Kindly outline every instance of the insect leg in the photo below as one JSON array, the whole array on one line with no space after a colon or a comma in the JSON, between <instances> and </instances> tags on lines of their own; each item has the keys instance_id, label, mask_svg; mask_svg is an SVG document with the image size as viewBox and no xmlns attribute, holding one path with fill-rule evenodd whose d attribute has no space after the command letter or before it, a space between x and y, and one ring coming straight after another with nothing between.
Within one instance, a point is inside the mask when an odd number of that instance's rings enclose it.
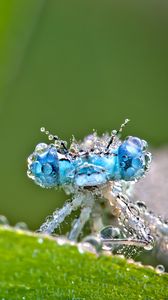
<instances>
[{"instance_id":1,"label":"insect leg","mask_svg":"<svg viewBox=\"0 0 168 300\"><path fill-rule=\"evenodd\" d=\"M91 211L91 207L84 207L83 209L82 207L81 213L78 219L75 221L68 237L71 240L77 240L77 239L83 228L85 224L88 220L90 217Z\"/></svg>"},{"instance_id":2,"label":"insect leg","mask_svg":"<svg viewBox=\"0 0 168 300\"><path fill-rule=\"evenodd\" d=\"M101 240L103 244L110 244L125 245L131 246L131 245L133 246L144 247L148 245L149 243L147 241L139 239L128 238L118 239L114 239L110 238L104 239L102 238Z\"/></svg>"},{"instance_id":3,"label":"insect leg","mask_svg":"<svg viewBox=\"0 0 168 300\"><path fill-rule=\"evenodd\" d=\"M76 210L81 205L83 198L83 194L79 193L72 201L73 202L68 202L60 209L55 211L52 215L47 218L45 222L41 225L38 231L39 232L50 234L62 223L67 216L71 214L71 212Z\"/></svg>"},{"instance_id":4,"label":"insect leg","mask_svg":"<svg viewBox=\"0 0 168 300\"><path fill-rule=\"evenodd\" d=\"M102 218L103 213L103 209L100 204L99 201L95 201L95 202L92 212L92 217L91 215L92 221L92 232L93 234L99 232L104 226Z\"/></svg>"},{"instance_id":5,"label":"insect leg","mask_svg":"<svg viewBox=\"0 0 168 300\"><path fill-rule=\"evenodd\" d=\"M110 203L112 207L112 212L115 217L119 220L122 225L127 231L129 235L128 239L127 237L123 239L111 239L111 241L108 239L111 243L132 245L143 246L151 244L152 241L153 243L153 239L150 234L150 230L148 226L146 224L144 220L143 220L134 204L130 202L127 196L122 194L122 192L118 192L116 186L115 188L115 183L113 186L109 184L104 193L104 197L109 200ZM107 240L103 242L107 243Z\"/></svg>"},{"instance_id":6,"label":"insect leg","mask_svg":"<svg viewBox=\"0 0 168 300\"><path fill-rule=\"evenodd\" d=\"M88 220L89 220L92 209L94 202L94 198L92 194L88 192L88 193L84 195L86 195L85 202L85 203L83 202L84 205L81 211L79 218L76 220L75 221L71 230L68 238L71 240L77 240L84 226Z\"/></svg>"}]
</instances>

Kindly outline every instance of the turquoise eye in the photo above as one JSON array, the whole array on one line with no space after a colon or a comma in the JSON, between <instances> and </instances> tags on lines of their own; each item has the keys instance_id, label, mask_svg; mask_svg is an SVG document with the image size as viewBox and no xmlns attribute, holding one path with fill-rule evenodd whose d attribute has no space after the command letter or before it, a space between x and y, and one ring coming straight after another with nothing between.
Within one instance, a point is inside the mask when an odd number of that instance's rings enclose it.
<instances>
[{"instance_id":1,"label":"turquoise eye","mask_svg":"<svg viewBox=\"0 0 168 300\"><path fill-rule=\"evenodd\" d=\"M136 137L129 137L119 146L118 153L118 157L120 166L120 170L121 178L127 181L134 180L140 178L145 172L147 168L147 165L149 165L148 160L149 159L146 151L147 143L143 140L140 139Z\"/></svg>"},{"instance_id":2,"label":"turquoise eye","mask_svg":"<svg viewBox=\"0 0 168 300\"><path fill-rule=\"evenodd\" d=\"M43 187L48 187L46 188L57 186L59 183L59 174L58 159L57 152L56 148L52 145L48 146L45 144L39 144L38 146L37 144L35 151L32 156L32 162L29 158L28 165L28 176L32 178L39 185Z\"/></svg>"},{"instance_id":3,"label":"turquoise eye","mask_svg":"<svg viewBox=\"0 0 168 300\"><path fill-rule=\"evenodd\" d=\"M35 162L31 164L30 168L32 172L34 175L42 173L41 172L42 167L40 162L36 161Z\"/></svg>"}]
</instances>

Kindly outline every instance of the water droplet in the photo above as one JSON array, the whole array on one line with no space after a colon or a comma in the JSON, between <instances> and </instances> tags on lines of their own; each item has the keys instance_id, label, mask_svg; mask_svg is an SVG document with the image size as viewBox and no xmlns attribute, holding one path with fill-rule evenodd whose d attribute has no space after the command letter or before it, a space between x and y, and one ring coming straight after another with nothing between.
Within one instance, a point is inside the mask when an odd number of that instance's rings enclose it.
<instances>
[{"instance_id":1,"label":"water droplet","mask_svg":"<svg viewBox=\"0 0 168 300\"><path fill-rule=\"evenodd\" d=\"M95 236L88 236L84 238L82 242L84 243L88 243L90 244L95 248L96 252L100 252L100 251L102 248L101 240L97 237Z\"/></svg>"},{"instance_id":2,"label":"water droplet","mask_svg":"<svg viewBox=\"0 0 168 300\"><path fill-rule=\"evenodd\" d=\"M112 130L112 134L116 135L117 134L117 130Z\"/></svg>"},{"instance_id":3,"label":"water droplet","mask_svg":"<svg viewBox=\"0 0 168 300\"><path fill-rule=\"evenodd\" d=\"M161 223L163 224L160 226L159 227L160 232L164 235L168 235L168 225L166 224Z\"/></svg>"},{"instance_id":4,"label":"water droplet","mask_svg":"<svg viewBox=\"0 0 168 300\"><path fill-rule=\"evenodd\" d=\"M33 161L34 155L32 153L28 158L27 160L28 164L31 164Z\"/></svg>"},{"instance_id":5,"label":"water droplet","mask_svg":"<svg viewBox=\"0 0 168 300\"><path fill-rule=\"evenodd\" d=\"M154 244L150 243L146 245L145 244L144 249L149 251L153 249L153 245Z\"/></svg>"},{"instance_id":6,"label":"water droplet","mask_svg":"<svg viewBox=\"0 0 168 300\"><path fill-rule=\"evenodd\" d=\"M148 143L144 140L142 140L142 144L143 150L144 152L148 147Z\"/></svg>"},{"instance_id":7,"label":"water droplet","mask_svg":"<svg viewBox=\"0 0 168 300\"><path fill-rule=\"evenodd\" d=\"M8 219L3 215L0 215L0 225L9 225Z\"/></svg>"},{"instance_id":8,"label":"water droplet","mask_svg":"<svg viewBox=\"0 0 168 300\"><path fill-rule=\"evenodd\" d=\"M117 246L114 246L109 240L109 244L107 240L110 239L115 239L119 238L121 233L119 228L115 227L113 227L110 225L111 226L107 226L100 231L100 237L102 240L103 246L103 250L108 251L109 251L116 247ZM106 244L105 242L106 239Z\"/></svg>"},{"instance_id":9,"label":"water droplet","mask_svg":"<svg viewBox=\"0 0 168 300\"><path fill-rule=\"evenodd\" d=\"M49 140L53 140L54 138L54 137L51 133L48 137Z\"/></svg>"},{"instance_id":10,"label":"water droplet","mask_svg":"<svg viewBox=\"0 0 168 300\"><path fill-rule=\"evenodd\" d=\"M137 201L136 204L140 210L140 211L145 212L145 211L147 208L146 204L145 203L141 201Z\"/></svg>"},{"instance_id":11,"label":"water droplet","mask_svg":"<svg viewBox=\"0 0 168 300\"><path fill-rule=\"evenodd\" d=\"M44 242L43 238L38 238L38 243L41 244Z\"/></svg>"},{"instance_id":12,"label":"water droplet","mask_svg":"<svg viewBox=\"0 0 168 300\"><path fill-rule=\"evenodd\" d=\"M28 225L24 222L18 222L17 224L16 222L15 228L24 230L28 230Z\"/></svg>"},{"instance_id":13,"label":"water droplet","mask_svg":"<svg viewBox=\"0 0 168 300\"><path fill-rule=\"evenodd\" d=\"M37 256L39 252L39 250L38 249L34 249L33 254L32 252L32 256L33 258L37 257Z\"/></svg>"},{"instance_id":14,"label":"water droplet","mask_svg":"<svg viewBox=\"0 0 168 300\"><path fill-rule=\"evenodd\" d=\"M49 222L48 223L52 221L53 220L53 216L58 214L57 213L58 210L54 210L56 211L52 214L54 215L49 215L45 218L45 222Z\"/></svg>"},{"instance_id":15,"label":"water droplet","mask_svg":"<svg viewBox=\"0 0 168 300\"><path fill-rule=\"evenodd\" d=\"M138 217L139 215L139 207L137 205L131 204L130 203L129 208L133 214L133 215Z\"/></svg>"},{"instance_id":16,"label":"water droplet","mask_svg":"<svg viewBox=\"0 0 168 300\"><path fill-rule=\"evenodd\" d=\"M165 271L165 267L162 265L157 265L155 269L156 271L156 272L160 273L164 273Z\"/></svg>"},{"instance_id":17,"label":"water droplet","mask_svg":"<svg viewBox=\"0 0 168 300\"><path fill-rule=\"evenodd\" d=\"M45 132L45 127L41 127L40 130L41 132Z\"/></svg>"},{"instance_id":18,"label":"water droplet","mask_svg":"<svg viewBox=\"0 0 168 300\"><path fill-rule=\"evenodd\" d=\"M45 143L41 143L37 144L37 145L35 149L35 153L36 152L40 153L47 149L48 145Z\"/></svg>"},{"instance_id":19,"label":"water droplet","mask_svg":"<svg viewBox=\"0 0 168 300\"><path fill-rule=\"evenodd\" d=\"M120 229L116 227L108 226L107 226L100 231L100 236L102 239L106 239L111 238L109 239L114 238L119 238L121 233L120 234Z\"/></svg>"},{"instance_id":20,"label":"water droplet","mask_svg":"<svg viewBox=\"0 0 168 300\"><path fill-rule=\"evenodd\" d=\"M106 251L112 251L113 247L111 243L110 242L106 244L103 244L102 249Z\"/></svg>"}]
</instances>

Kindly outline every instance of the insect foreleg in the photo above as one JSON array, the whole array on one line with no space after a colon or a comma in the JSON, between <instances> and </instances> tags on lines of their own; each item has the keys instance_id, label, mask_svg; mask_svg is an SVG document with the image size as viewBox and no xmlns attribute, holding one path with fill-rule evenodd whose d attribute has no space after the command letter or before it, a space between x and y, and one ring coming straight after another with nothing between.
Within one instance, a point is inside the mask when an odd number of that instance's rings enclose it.
<instances>
[{"instance_id":1,"label":"insect foreleg","mask_svg":"<svg viewBox=\"0 0 168 300\"><path fill-rule=\"evenodd\" d=\"M111 185L107 186L103 193L104 197L109 200L110 203L112 207L112 212L114 216L118 218L125 228L130 236L128 238L120 239L112 239L110 240L108 239L103 241L105 243L107 243L107 240L111 243L120 244L133 245L144 246L150 244L153 240L150 234L150 230L149 229L146 225L144 221L139 214L137 209L134 204L130 202L127 196L122 194L122 192L117 193L117 189L114 184L113 187L111 183Z\"/></svg>"},{"instance_id":2,"label":"insect foreleg","mask_svg":"<svg viewBox=\"0 0 168 300\"><path fill-rule=\"evenodd\" d=\"M50 234L62 223L67 216L71 214L71 212L77 210L78 208L81 204L83 199L83 195L80 193L71 201L73 202L66 202L62 209L57 210L50 216L47 219L41 226L38 231L41 232L45 233Z\"/></svg>"},{"instance_id":3,"label":"insect foreleg","mask_svg":"<svg viewBox=\"0 0 168 300\"><path fill-rule=\"evenodd\" d=\"M91 211L92 213L92 209L94 202L94 195L93 197L92 193L89 192L85 194L85 198L83 202L83 209L82 207L80 215L79 217L73 224L72 230L70 232L68 238L71 240L77 240L84 226L89 219L90 217Z\"/></svg>"}]
</instances>

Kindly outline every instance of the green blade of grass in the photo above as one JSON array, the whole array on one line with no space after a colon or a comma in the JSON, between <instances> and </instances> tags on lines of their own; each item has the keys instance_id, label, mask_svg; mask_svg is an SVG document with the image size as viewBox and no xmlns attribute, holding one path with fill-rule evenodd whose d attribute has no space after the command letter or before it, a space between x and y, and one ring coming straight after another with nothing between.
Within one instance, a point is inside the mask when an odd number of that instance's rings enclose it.
<instances>
[{"instance_id":1,"label":"green blade of grass","mask_svg":"<svg viewBox=\"0 0 168 300\"><path fill-rule=\"evenodd\" d=\"M98 300L109 299L161 299L168 299L168 293L167 289L168 283L168 274L159 275L152 269L129 263L126 259L115 256L102 256L98 257L91 253L85 252L81 253L77 247L66 244L60 245L52 238L46 237L28 232L1 227L0 230L0 299L16 299L46 299L94 299Z\"/></svg>"}]
</instances>

